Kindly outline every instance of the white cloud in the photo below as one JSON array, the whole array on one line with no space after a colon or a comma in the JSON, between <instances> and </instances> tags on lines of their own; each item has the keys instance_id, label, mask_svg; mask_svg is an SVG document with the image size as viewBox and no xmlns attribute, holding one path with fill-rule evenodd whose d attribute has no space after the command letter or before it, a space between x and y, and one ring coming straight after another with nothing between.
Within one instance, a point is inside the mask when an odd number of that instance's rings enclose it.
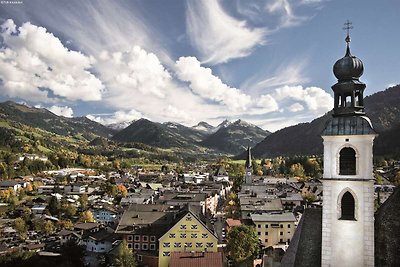
<instances>
[{"instance_id":1,"label":"white cloud","mask_svg":"<svg viewBox=\"0 0 400 267\"><path fill-rule=\"evenodd\" d=\"M167 108L164 109L164 113L167 114L168 117L172 118L175 122L180 122L178 123L192 121L192 118L184 111L174 106L168 105Z\"/></svg>"},{"instance_id":2,"label":"white cloud","mask_svg":"<svg viewBox=\"0 0 400 267\"><path fill-rule=\"evenodd\" d=\"M47 109L50 111L55 114L59 116L69 117L69 118L73 117L73 112L72 108L71 108L67 106L58 106L54 105Z\"/></svg>"},{"instance_id":3,"label":"white cloud","mask_svg":"<svg viewBox=\"0 0 400 267\"><path fill-rule=\"evenodd\" d=\"M256 93L262 91L266 91L264 89L281 87L287 85L296 85L308 82L309 81L308 77L304 73L304 69L306 68L308 60L304 59L302 60L293 60L293 62L287 63L282 64L277 68L272 76L265 77L265 73L261 73L254 76L250 78L242 84L241 88L247 88L248 91Z\"/></svg>"},{"instance_id":4,"label":"white cloud","mask_svg":"<svg viewBox=\"0 0 400 267\"><path fill-rule=\"evenodd\" d=\"M86 116L89 119L97 122L104 125L119 124L124 124L124 123L128 125L133 121L139 119L143 117L143 114L135 110L124 111L120 110L121 111L117 111L110 115L111 114L100 114L94 115L90 114Z\"/></svg>"},{"instance_id":5,"label":"white cloud","mask_svg":"<svg viewBox=\"0 0 400 267\"><path fill-rule=\"evenodd\" d=\"M116 52L110 53L104 50L100 53L97 66L100 72L102 78L110 89L107 96L113 99L115 97L120 98L121 93L123 97L131 97L138 96L138 94L151 95L154 97L163 98L165 97L165 91L171 80L171 76L161 63L156 55L152 53L147 53L145 50L138 46L134 46L130 50L123 52Z\"/></svg>"},{"instance_id":6,"label":"white cloud","mask_svg":"<svg viewBox=\"0 0 400 267\"><path fill-rule=\"evenodd\" d=\"M299 103L296 103L292 104L292 105L288 107L288 110L291 112L299 112L304 110L304 106Z\"/></svg>"},{"instance_id":7,"label":"white cloud","mask_svg":"<svg viewBox=\"0 0 400 267\"><path fill-rule=\"evenodd\" d=\"M286 86L279 88L275 89L275 91L273 95L278 102L286 99L290 99L302 102L307 106L308 110L312 112L317 115L321 115L328 111L332 109L333 105L333 99L331 95L326 92L322 89L317 87L308 87L304 88L301 86Z\"/></svg>"},{"instance_id":8,"label":"white cloud","mask_svg":"<svg viewBox=\"0 0 400 267\"><path fill-rule=\"evenodd\" d=\"M265 7L267 11L271 14L276 14L281 17L280 18L280 26L283 27L289 27L296 26L308 19L307 17L303 17L295 15L293 9L292 5L289 0L274 0L272 1L267 3L266 7Z\"/></svg>"},{"instance_id":9,"label":"white cloud","mask_svg":"<svg viewBox=\"0 0 400 267\"><path fill-rule=\"evenodd\" d=\"M180 57L176 63L176 74L179 79L190 83L190 87L194 93L204 98L212 100L222 104L232 111L246 111L251 101L250 96L244 94L238 89L230 87L221 81L217 76L213 75L212 70L201 66L199 61L194 57Z\"/></svg>"},{"instance_id":10,"label":"white cloud","mask_svg":"<svg viewBox=\"0 0 400 267\"><path fill-rule=\"evenodd\" d=\"M263 28L252 28L247 25L245 21L240 21L227 14L222 8L218 1L187 1L187 32L193 45L198 49L201 54L201 58L204 63L215 64L227 62L232 59L248 56L257 45L261 45L265 43L265 37L268 31Z\"/></svg>"},{"instance_id":11,"label":"white cloud","mask_svg":"<svg viewBox=\"0 0 400 267\"><path fill-rule=\"evenodd\" d=\"M19 97L32 100L50 102L52 97L70 100L96 101L101 99L104 87L101 81L89 71L93 63L93 59L84 55L79 52L69 50L63 45L59 39L42 27L35 26L28 22L17 28L13 21L10 19L1 25L1 36L3 39L3 46L0 50L0 77L3 89L1 94L11 97Z\"/></svg>"},{"instance_id":12,"label":"white cloud","mask_svg":"<svg viewBox=\"0 0 400 267\"><path fill-rule=\"evenodd\" d=\"M279 110L279 106L275 99L269 94L265 94L267 95L262 95L257 99L253 99L254 105L251 109L250 115L251 114L263 114L272 112L277 111Z\"/></svg>"}]
</instances>

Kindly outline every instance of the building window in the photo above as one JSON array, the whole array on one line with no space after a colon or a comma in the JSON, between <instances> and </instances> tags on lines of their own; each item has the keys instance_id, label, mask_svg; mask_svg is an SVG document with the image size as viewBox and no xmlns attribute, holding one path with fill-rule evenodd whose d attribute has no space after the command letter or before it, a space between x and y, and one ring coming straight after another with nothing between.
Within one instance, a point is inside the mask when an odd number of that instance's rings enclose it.
<instances>
[{"instance_id":1,"label":"building window","mask_svg":"<svg viewBox=\"0 0 400 267\"><path fill-rule=\"evenodd\" d=\"M280 224L280 228L283 228L283 224Z\"/></svg>"},{"instance_id":2,"label":"building window","mask_svg":"<svg viewBox=\"0 0 400 267\"><path fill-rule=\"evenodd\" d=\"M197 238L197 234L196 233L192 233L191 236L191 238Z\"/></svg>"},{"instance_id":3,"label":"building window","mask_svg":"<svg viewBox=\"0 0 400 267\"><path fill-rule=\"evenodd\" d=\"M143 259L142 255L138 255L138 261L141 261L139 262L143 261Z\"/></svg>"},{"instance_id":4,"label":"building window","mask_svg":"<svg viewBox=\"0 0 400 267\"><path fill-rule=\"evenodd\" d=\"M150 242L155 242L156 241L156 237L154 236L150 236Z\"/></svg>"},{"instance_id":5,"label":"building window","mask_svg":"<svg viewBox=\"0 0 400 267\"><path fill-rule=\"evenodd\" d=\"M148 244L147 243L143 243L142 246L142 250L148 250Z\"/></svg>"},{"instance_id":6,"label":"building window","mask_svg":"<svg viewBox=\"0 0 400 267\"><path fill-rule=\"evenodd\" d=\"M280 243L283 243L283 239L280 239Z\"/></svg>"},{"instance_id":7,"label":"building window","mask_svg":"<svg viewBox=\"0 0 400 267\"><path fill-rule=\"evenodd\" d=\"M356 154L354 149L349 147L345 147L340 151L339 166L339 174L342 175L356 175Z\"/></svg>"},{"instance_id":8,"label":"building window","mask_svg":"<svg viewBox=\"0 0 400 267\"><path fill-rule=\"evenodd\" d=\"M142 236L144 242L148 242L148 236L144 235L145 236Z\"/></svg>"},{"instance_id":9,"label":"building window","mask_svg":"<svg viewBox=\"0 0 400 267\"><path fill-rule=\"evenodd\" d=\"M257 232L257 233L260 237L261 233L261 232Z\"/></svg>"},{"instance_id":10,"label":"building window","mask_svg":"<svg viewBox=\"0 0 400 267\"><path fill-rule=\"evenodd\" d=\"M355 220L355 201L353 195L349 192L347 192L343 194L341 201L341 215L340 219L345 220Z\"/></svg>"},{"instance_id":11,"label":"building window","mask_svg":"<svg viewBox=\"0 0 400 267\"><path fill-rule=\"evenodd\" d=\"M175 238L176 236L176 234L174 233L170 233L169 236L169 238Z\"/></svg>"},{"instance_id":12,"label":"building window","mask_svg":"<svg viewBox=\"0 0 400 267\"><path fill-rule=\"evenodd\" d=\"M131 249L132 249L133 245L132 247L132 243L127 243L128 248Z\"/></svg>"},{"instance_id":13,"label":"building window","mask_svg":"<svg viewBox=\"0 0 400 267\"><path fill-rule=\"evenodd\" d=\"M261 224L258 224L257 227L260 228L261 228Z\"/></svg>"},{"instance_id":14,"label":"building window","mask_svg":"<svg viewBox=\"0 0 400 267\"><path fill-rule=\"evenodd\" d=\"M199 248L203 247L203 243L196 242L196 247Z\"/></svg>"},{"instance_id":15,"label":"building window","mask_svg":"<svg viewBox=\"0 0 400 267\"><path fill-rule=\"evenodd\" d=\"M265 228L268 228L268 224L267 225L266 223Z\"/></svg>"},{"instance_id":16,"label":"building window","mask_svg":"<svg viewBox=\"0 0 400 267\"><path fill-rule=\"evenodd\" d=\"M163 254L163 256L170 256L170 252L168 251L164 251Z\"/></svg>"},{"instance_id":17,"label":"building window","mask_svg":"<svg viewBox=\"0 0 400 267\"><path fill-rule=\"evenodd\" d=\"M290 243L290 239L288 239L287 242Z\"/></svg>"},{"instance_id":18,"label":"building window","mask_svg":"<svg viewBox=\"0 0 400 267\"><path fill-rule=\"evenodd\" d=\"M202 236L202 238L208 238L208 234L207 233L203 233Z\"/></svg>"},{"instance_id":19,"label":"building window","mask_svg":"<svg viewBox=\"0 0 400 267\"><path fill-rule=\"evenodd\" d=\"M214 245L215 244L211 242L207 242L207 245L205 246L209 247L213 247Z\"/></svg>"},{"instance_id":20,"label":"building window","mask_svg":"<svg viewBox=\"0 0 400 267\"><path fill-rule=\"evenodd\" d=\"M127 240L130 241L134 240L133 239L133 236L132 235L128 235L128 236Z\"/></svg>"},{"instance_id":21,"label":"building window","mask_svg":"<svg viewBox=\"0 0 400 267\"><path fill-rule=\"evenodd\" d=\"M155 244L150 244L150 250L155 250L156 246Z\"/></svg>"},{"instance_id":22,"label":"building window","mask_svg":"<svg viewBox=\"0 0 400 267\"><path fill-rule=\"evenodd\" d=\"M291 228L291 226L292 225L288 224L288 228Z\"/></svg>"},{"instance_id":23,"label":"building window","mask_svg":"<svg viewBox=\"0 0 400 267\"><path fill-rule=\"evenodd\" d=\"M265 243L268 243L268 239L265 239Z\"/></svg>"},{"instance_id":24,"label":"building window","mask_svg":"<svg viewBox=\"0 0 400 267\"><path fill-rule=\"evenodd\" d=\"M191 248L192 247L192 243L190 242L186 242L185 245L185 247Z\"/></svg>"},{"instance_id":25,"label":"building window","mask_svg":"<svg viewBox=\"0 0 400 267\"><path fill-rule=\"evenodd\" d=\"M268 232L265 232L265 235L268 235Z\"/></svg>"},{"instance_id":26,"label":"building window","mask_svg":"<svg viewBox=\"0 0 400 267\"><path fill-rule=\"evenodd\" d=\"M186 238L186 234L185 233L181 233L180 236L180 238Z\"/></svg>"},{"instance_id":27,"label":"building window","mask_svg":"<svg viewBox=\"0 0 400 267\"><path fill-rule=\"evenodd\" d=\"M134 237L134 241L140 241L140 235L135 235Z\"/></svg>"},{"instance_id":28,"label":"building window","mask_svg":"<svg viewBox=\"0 0 400 267\"><path fill-rule=\"evenodd\" d=\"M140 244L139 243L135 243L134 245L134 249L137 250L141 249L140 248Z\"/></svg>"},{"instance_id":29,"label":"building window","mask_svg":"<svg viewBox=\"0 0 400 267\"><path fill-rule=\"evenodd\" d=\"M164 242L163 245L163 247L170 247L170 243L168 242Z\"/></svg>"},{"instance_id":30,"label":"building window","mask_svg":"<svg viewBox=\"0 0 400 267\"><path fill-rule=\"evenodd\" d=\"M175 248L180 248L181 247L181 243L179 242L175 242L174 245Z\"/></svg>"},{"instance_id":31,"label":"building window","mask_svg":"<svg viewBox=\"0 0 400 267\"><path fill-rule=\"evenodd\" d=\"M283 232L280 232L281 237L283 234Z\"/></svg>"},{"instance_id":32,"label":"building window","mask_svg":"<svg viewBox=\"0 0 400 267\"><path fill-rule=\"evenodd\" d=\"M197 229L197 225L191 225L191 229L193 230Z\"/></svg>"},{"instance_id":33,"label":"building window","mask_svg":"<svg viewBox=\"0 0 400 267\"><path fill-rule=\"evenodd\" d=\"M183 230L187 229L186 228L186 225L180 225L180 229Z\"/></svg>"}]
</instances>

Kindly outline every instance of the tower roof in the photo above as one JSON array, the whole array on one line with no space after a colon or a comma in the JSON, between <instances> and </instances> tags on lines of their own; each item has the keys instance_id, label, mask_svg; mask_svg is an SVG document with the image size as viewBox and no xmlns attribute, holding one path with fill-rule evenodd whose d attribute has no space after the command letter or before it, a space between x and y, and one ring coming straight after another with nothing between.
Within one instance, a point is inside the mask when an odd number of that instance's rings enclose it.
<instances>
[{"instance_id":1,"label":"tower roof","mask_svg":"<svg viewBox=\"0 0 400 267\"><path fill-rule=\"evenodd\" d=\"M249 146L247 149L247 155L246 159L245 168L252 168L252 164L251 153L251 149Z\"/></svg>"},{"instance_id":2,"label":"tower roof","mask_svg":"<svg viewBox=\"0 0 400 267\"><path fill-rule=\"evenodd\" d=\"M333 72L338 81L332 88L334 92L334 116L361 116L365 115L364 108L364 102L363 95L366 85L359 80L365 69L361 60L351 54L350 49L350 40L349 31L352 27L351 22L347 21L345 24L347 32L347 35L345 39L347 46L345 56L338 60L336 62L333 67Z\"/></svg>"}]
</instances>

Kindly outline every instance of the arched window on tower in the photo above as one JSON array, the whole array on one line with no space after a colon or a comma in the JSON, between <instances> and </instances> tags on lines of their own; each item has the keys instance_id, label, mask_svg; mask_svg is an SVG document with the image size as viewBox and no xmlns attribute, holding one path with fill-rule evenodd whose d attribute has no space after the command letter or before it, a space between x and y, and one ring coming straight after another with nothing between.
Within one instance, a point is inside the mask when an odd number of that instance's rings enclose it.
<instances>
[{"instance_id":1,"label":"arched window on tower","mask_svg":"<svg viewBox=\"0 0 400 267\"><path fill-rule=\"evenodd\" d=\"M354 149L349 147L344 147L340 152L340 159L339 174L342 175L356 175L356 154Z\"/></svg>"},{"instance_id":2,"label":"arched window on tower","mask_svg":"<svg viewBox=\"0 0 400 267\"><path fill-rule=\"evenodd\" d=\"M343 194L341 201L341 215L340 219L343 220L355 220L355 201L353 195L349 192L347 192Z\"/></svg>"}]
</instances>

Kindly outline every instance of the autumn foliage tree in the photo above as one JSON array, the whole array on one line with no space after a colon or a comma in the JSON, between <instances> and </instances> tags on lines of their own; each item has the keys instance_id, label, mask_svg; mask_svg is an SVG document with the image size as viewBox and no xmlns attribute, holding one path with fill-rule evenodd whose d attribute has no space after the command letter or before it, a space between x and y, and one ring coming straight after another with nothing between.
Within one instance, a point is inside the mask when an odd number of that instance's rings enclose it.
<instances>
[{"instance_id":1,"label":"autumn foliage tree","mask_svg":"<svg viewBox=\"0 0 400 267\"><path fill-rule=\"evenodd\" d=\"M254 228L250 226L245 225L241 225L233 228L228 234L228 239L227 248L230 255L237 265L239 265L250 260L255 259L259 252L260 246L258 236Z\"/></svg>"}]
</instances>

